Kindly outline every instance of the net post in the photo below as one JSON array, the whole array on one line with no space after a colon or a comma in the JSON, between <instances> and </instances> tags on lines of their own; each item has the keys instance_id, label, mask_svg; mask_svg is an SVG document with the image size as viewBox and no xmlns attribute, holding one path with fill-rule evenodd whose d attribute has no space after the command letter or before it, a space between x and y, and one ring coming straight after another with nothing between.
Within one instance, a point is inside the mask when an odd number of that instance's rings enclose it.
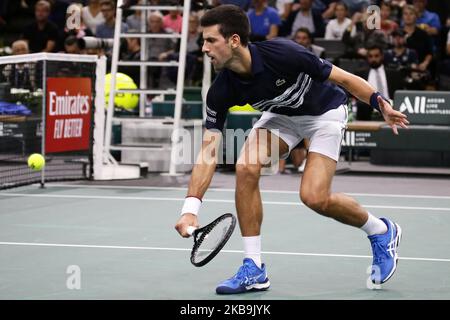
<instances>
[{"instance_id":1,"label":"net post","mask_svg":"<svg viewBox=\"0 0 450 320\"><path fill-rule=\"evenodd\" d=\"M96 60L96 72L95 91L94 108L95 106L94 115L93 149L93 169L94 181L97 175L98 177L102 175L103 164L105 160L104 148L105 138L104 132L105 128L105 98L104 89L105 85L106 63L106 57L102 56Z\"/></svg>"},{"instance_id":2,"label":"net post","mask_svg":"<svg viewBox=\"0 0 450 320\"><path fill-rule=\"evenodd\" d=\"M106 152L109 153L111 144L112 132L112 120L114 112L114 100L116 92L116 77L118 66L119 55L120 45L120 39L122 16L122 9L123 1L119 0L117 3L116 12L116 16L114 36L113 41L114 41L111 62L111 69L110 74L111 74L108 105L107 114L107 121L105 136L105 140L104 147Z\"/></svg>"},{"instance_id":3,"label":"net post","mask_svg":"<svg viewBox=\"0 0 450 320\"><path fill-rule=\"evenodd\" d=\"M47 70L47 62L46 58L42 60L43 64L42 81L42 124L41 147L41 153L45 160L46 151L45 153L45 149L46 129L46 112L47 108L46 101L46 96L47 98L46 92L47 86L46 88ZM45 169L46 171L45 165L42 169L41 174L41 180L40 184L41 188L45 188Z\"/></svg>"},{"instance_id":4,"label":"net post","mask_svg":"<svg viewBox=\"0 0 450 320\"><path fill-rule=\"evenodd\" d=\"M169 170L168 176L177 176L176 167L176 160L180 145L180 141L179 130L181 126L181 117L183 101L184 82L186 59L189 17L191 1L184 1L183 8L183 15L180 47L179 54L179 61L177 77L177 82L175 102L174 113L174 119L171 143L171 152Z\"/></svg>"}]
</instances>

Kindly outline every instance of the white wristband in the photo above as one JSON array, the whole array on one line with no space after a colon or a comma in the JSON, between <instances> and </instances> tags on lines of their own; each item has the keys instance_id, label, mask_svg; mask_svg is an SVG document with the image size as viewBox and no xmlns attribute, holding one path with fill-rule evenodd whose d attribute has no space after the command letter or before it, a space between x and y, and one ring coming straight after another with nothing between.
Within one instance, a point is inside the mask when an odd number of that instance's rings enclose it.
<instances>
[{"instance_id":1,"label":"white wristband","mask_svg":"<svg viewBox=\"0 0 450 320\"><path fill-rule=\"evenodd\" d=\"M181 213L181 215L186 214L184 213L189 213L193 214L198 215L198 212L201 206L202 201L198 198L194 197L187 197L185 200Z\"/></svg>"}]
</instances>

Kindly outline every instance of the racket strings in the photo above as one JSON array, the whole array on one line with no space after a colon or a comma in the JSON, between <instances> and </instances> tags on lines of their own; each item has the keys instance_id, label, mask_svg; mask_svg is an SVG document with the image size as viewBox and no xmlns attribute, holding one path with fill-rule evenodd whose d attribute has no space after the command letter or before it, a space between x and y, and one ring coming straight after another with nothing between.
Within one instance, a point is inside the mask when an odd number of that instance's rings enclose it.
<instances>
[{"instance_id":1,"label":"racket strings","mask_svg":"<svg viewBox=\"0 0 450 320\"><path fill-rule=\"evenodd\" d=\"M197 241L198 248L195 254L195 259L200 261L205 258L219 246L221 245L223 241L227 236L229 231L232 224L231 219L224 219L210 226L202 233Z\"/></svg>"}]
</instances>

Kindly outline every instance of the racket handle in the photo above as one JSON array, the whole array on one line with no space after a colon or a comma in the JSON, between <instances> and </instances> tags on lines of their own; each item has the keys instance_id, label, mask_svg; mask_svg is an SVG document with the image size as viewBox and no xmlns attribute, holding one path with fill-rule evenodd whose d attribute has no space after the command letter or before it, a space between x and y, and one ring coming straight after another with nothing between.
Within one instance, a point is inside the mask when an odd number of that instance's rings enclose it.
<instances>
[{"instance_id":1,"label":"racket handle","mask_svg":"<svg viewBox=\"0 0 450 320\"><path fill-rule=\"evenodd\" d=\"M191 237L192 235L197 228L196 228L192 226L188 226L187 228L187 232Z\"/></svg>"}]
</instances>

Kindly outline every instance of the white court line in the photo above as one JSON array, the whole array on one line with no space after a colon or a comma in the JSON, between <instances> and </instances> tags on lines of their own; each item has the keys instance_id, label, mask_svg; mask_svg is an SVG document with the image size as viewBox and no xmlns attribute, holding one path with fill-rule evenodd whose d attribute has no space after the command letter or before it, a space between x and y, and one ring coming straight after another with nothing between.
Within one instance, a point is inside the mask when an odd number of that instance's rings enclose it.
<instances>
[{"instance_id":1,"label":"white court line","mask_svg":"<svg viewBox=\"0 0 450 320\"><path fill-rule=\"evenodd\" d=\"M41 194L32 194L10 193L0 193L0 196L28 197L49 198L63 198L86 199L95 199L118 200L132 200L155 201L184 201L186 198L158 197L134 197L112 196L99 196L77 195L63 195ZM450 208L424 207L395 206L366 205L362 204L362 206L368 208L387 209L410 210L418 210L441 211L450 211ZM263 204L273 205L277 205L306 206L300 202L274 201L263 201ZM219 199L204 199L203 202L222 203L235 203L235 200Z\"/></svg>"},{"instance_id":2,"label":"white court line","mask_svg":"<svg viewBox=\"0 0 450 320\"><path fill-rule=\"evenodd\" d=\"M187 187L157 187L127 186L98 185L70 185L49 183L45 186L53 187L74 188L80 188L107 189L116 189L157 190L166 190L183 191L187 191ZM354 196L380 197L399 198L407 198L440 199L450 199L450 196L442 196L420 195L387 194L367 193L351 193L343 192L343 193ZM267 189L265 190L260 190L261 193L297 194L299 193L298 191L274 190ZM219 192L235 192L235 189L219 188L209 188L208 191Z\"/></svg>"},{"instance_id":3,"label":"white court line","mask_svg":"<svg viewBox=\"0 0 450 320\"><path fill-rule=\"evenodd\" d=\"M0 196L7 197L7 196L18 197L26 197L49 198L62 198L85 199L95 199L118 200L132 200L155 201L184 201L186 198L156 197L134 197L112 196L99 196L77 195L65 195L43 194L34 194L12 193L0 193ZM437 211L450 211L450 208L428 207L393 206L371 205L360 204L366 208L385 209L408 210ZM276 201L262 201L263 204L272 205L306 206L299 201L298 202ZM235 203L235 200L217 199L204 199L203 202L220 203Z\"/></svg>"},{"instance_id":4,"label":"white court line","mask_svg":"<svg viewBox=\"0 0 450 320\"><path fill-rule=\"evenodd\" d=\"M50 247L61 247L84 248L111 249L136 250L170 251L190 251L193 249L187 248L157 247L126 246L91 245L83 244L66 244L56 243L12 242L0 242L0 245L11 246L27 246ZM264 251L263 251L262 254L274 255L297 256L306 256L327 257L350 258L372 258L372 256L360 255L336 254L307 253L295 252ZM450 259L425 258L413 257L399 257L400 260L422 261L437 262L450 262ZM228 253L244 253L240 250L221 250L221 252Z\"/></svg>"}]
</instances>

